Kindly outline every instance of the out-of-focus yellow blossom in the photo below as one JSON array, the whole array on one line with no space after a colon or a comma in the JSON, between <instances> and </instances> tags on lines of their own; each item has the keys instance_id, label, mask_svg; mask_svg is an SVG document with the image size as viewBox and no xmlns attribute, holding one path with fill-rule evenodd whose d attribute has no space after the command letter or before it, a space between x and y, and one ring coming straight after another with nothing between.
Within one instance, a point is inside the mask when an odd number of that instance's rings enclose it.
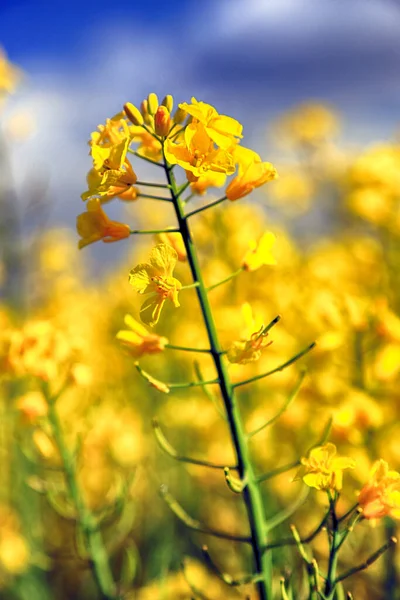
<instances>
[{"instance_id":1,"label":"out-of-focus yellow blossom","mask_svg":"<svg viewBox=\"0 0 400 600\"><path fill-rule=\"evenodd\" d=\"M279 135L296 145L308 144L315 145L325 140L335 134L338 129L338 119L334 112L329 108L321 104L313 103L308 103L299 106L284 116L278 125Z\"/></svg>"},{"instance_id":2,"label":"out-of-focus yellow blossom","mask_svg":"<svg viewBox=\"0 0 400 600\"><path fill-rule=\"evenodd\" d=\"M25 421L30 424L35 423L39 419L47 415L48 408L47 403L42 393L38 391L31 391L18 398L16 403L16 407Z\"/></svg>"},{"instance_id":3,"label":"out-of-focus yellow blossom","mask_svg":"<svg viewBox=\"0 0 400 600\"><path fill-rule=\"evenodd\" d=\"M50 321L37 321L27 322L22 329L13 330L8 333L8 352L5 363L8 367L9 372L17 376L31 375L47 381L53 381L59 375L70 368L72 361L72 355L73 349L65 333L55 328Z\"/></svg>"},{"instance_id":4,"label":"out-of-focus yellow blossom","mask_svg":"<svg viewBox=\"0 0 400 600\"><path fill-rule=\"evenodd\" d=\"M234 153L235 161L239 164L238 175L231 181L226 189L226 195L229 200L233 201L241 198L251 193L255 188L259 187L265 183L278 177L277 172L271 163L267 162L262 162L260 156L255 152L247 148L237 146Z\"/></svg>"},{"instance_id":5,"label":"out-of-focus yellow blossom","mask_svg":"<svg viewBox=\"0 0 400 600\"><path fill-rule=\"evenodd\" d=\"M126 138L114 145L101 145L93 143L91 146L91 152L94 170L98 172L101 177L97 179L92 173L88 178L89 190L83 193L81 197L85 200L94 196L98 195L106 200L108 200L117 195L127 193L129 197L130 188L136 182L137 178L132 166L126 156L130 140Z\"/></svg>"},{"instance_id":6,"label":"out-of-focus yellow blossom","mask_svg":"<svg viewBox=\"0 0 400 600\"><path fill-rule=\"evenodd\" d=\"M106 171L102 174L94 169L91 169L88 173L86 178L88 185L88 191L83 194L81 198L86 199L95 196L100 196L101 203L105 203L116 197L124 201L132 201L137 199L139 193L137 188L120 180L119 174L117 174L113 171Z\"/></svg>"},{"instance_id":7,"label":"out-of-focus yellow blossom","mask_svg":"<svg viewBox=\"0 0 400 600\"><path fill-rule=\"evenodd\" d=\"M349 441L355 445L362 444L366 431L371 432L377 429L382 425L384 417L382 408L379 403L366 393L355 388L350 388L347 395L346 399L334 412L333 430L335 435L346 441Z\"/></svg>"},{"instance_id":8,"label":"out-of-focus yellow blossom","mask_svg":"<svg viewBox=\"0 0 400 600\"><path fill-rule=\"evenodd\" d=\"M336 446L331 443L326 443L325 445L317 447L311 450L308 458L302 458L301 461L302 466L295 478L297 479L302 478L305 484L319 490L334 491L340 491L342 488L343 470L355 467L355 461L347 457L336 457Z\"/></svg>"},{"instance_id":9,"label":"out-of-focus yellow blossom","mask_svg":"<svg viewBox=\"0 0 400 600\"><path fill-rule=\"evenodd\" d=\"M376 331L379 336L389 341L400 343L400 317L393 312L389 307L387 298L383 297L377 299L375 305L375 311L376 315L375 320L376 321L375 326Z\"/></svg>"},{"instance_id":10,"label":"out-of-focus yellow blossom","mask_svg":"<svg viewBox=\"0 0 400 600\"><path fill-rule=\"evenodd\" d=\"M164 232L156 235L157 241L169 245L173 247L177 253L178 261L183 262L187 262L187 255L185 247L181 233L177 232Z\"/></svg>"},{"instance_id":11,"label":"out-of-focus yellow blossom","mask_svg":"<svg viewBox=\"0 0 400 600\"><path fill-rule=\"evenodd\" d=\"M0 50L0 97L4 94L11 94L15 90L20 79L21 75L20 71L9 62L5 53L1 47Z\"/></svg>"},{"instance_id":12,"label":"out-of-focus yellow blossom","mask_svg":"<svg viewBox=\"0 0 400 600\"><path fill-rule=\"evenodd\" d=\"M216 148L213 141L208 134L204 124L191 122L185 129L183 142L174 143L171 139L167 139L164 148L165 157L170 164L177 164L187 171L188 179L192 181L209 171L213 171L230 175L235 172L235 166L232 152L220 148Z\"/></svg>"},{"instance_id":13,"label":"out-of-focus yellow blossom","mask_svg":"<svg viewBox=\"0 0 400 600\"><path fill-rule=\"evenodd\" d=\"M217 187L219 188L225 185L226 179L226 174L212 171L208 171L208 172L201 176L197 178L197 180L191 183L190 186L192 193L199 195L204 195L210 187Z\"/></svg>"},{"instance_id":14,"label":"out-of-focus yellow blossom","mask_svg":"<svg viewBox=\"0 0 400 600\"><path fill-rule=\"evenodd\" d=\"M362 516L367 519L376 519L386 516L390 516L394 518L400 518L400 474L395 471L390 471L387 461L380 459L373 464L371 471L369 480L358 494L358 501L360 506L363 510Z\"/></svg>"},{"instance_id":15,"label":"out-of-focus yellow blossom","mask_svg":"<svg viewBox=\"0 0 400 600\"><path fill-rule=\"evenodd\" d=\"M0 505L0 582L4 576L14 576L22 573L29 567L30 553L27 543L19 531L20 527L15 515L8 507Z\"/></svg>"},{"instance_id":16,"label":"out-of-focus yellow blossom","mask_svg":"<svg viewBox=\"0 0 400 600\"><path fill-rule=\"evenodd\" d=\"M143 304L140 311L141 320L148 325L153 326L159 321L160 314L166 300L171 300L175 307L179 307L178 293L182 286L180 282L173 276L173 271L176 265L178 258L177 252L172 247L167 244L160 244L153 248L150 254L149 263L142 263L136 266L130 273L129 282L139 294L152 294Z\"/></svg>"},{"instance_id":17,"label":"out-of-focus yellow blossom","mask_svg":"<svg viewBox=\"0 0 400 600\"><path fill-rule=\"evenodd\" d=\"M224 115L220 115L214 107L203 102L199 102L192 96L192 104L184 103L179 104L179 108L183 110L193 118L194 122L198 122L204 125L206 132L211 139L218 147L227 149L238 142L238 138L242 138L242 125L236 120L231 117Z\"/></svg>"},{"instance_id":18,"label":"out-of-focus yellow blossom","mask_svg":"<svg viewBox=\"0 0 400 600\"><path fill-rule=\"evenodd\" d=\"M87 212L78 215L77 220L77 231L81 238L78 243L79 249L101 240L106 243L115 242L130 236L130 229L128 225L110 220L102 208L99 198L91 198L87 204Z\"/></svg>"},{"instance_id":19,"label":"out-of-focus yellow blossom","mask_svg":"<svg viewBox=\"0 0 400 600\"><path fill-rule=\"evenodd\" d=\"M256 331L254 331L255 323L251 306L246 302L242 307L242 314L245 320L248 332L248 339L240 340L233 342L232 346L228 349L227 356L229 362L234 363L245 364L257 361L260 357L264 349L272 344L272 341L267 341L268 332L264 333L265 327L263 323Z\"/></svg>"},{"instance_id":20,"label":"out-of-focus yellow blossom","mask_svg":"<svg viewBox=\"0 0 400 600\"><path fill-rule=\"evenodd\" d=\"M265 265L276 265L277 262L271 251L272 247L275 243L276 239L275 235L271 232L265 232L258 242L251 240L249 244L249 250L246 254L243 260L243 266L246 271L254 271Z\"/></svg>"},{"instance_id":21,"label":"out-of-focus yellow blossom","mask_svg":"<svg viewBox=\"0 0 400 600\"><path fill-rule=\"evenodd\" d=\"M124 321L129 330L122 330L118 332L116 337L134 358L138 358L146 354L155 354L163 351L168 342L167 338L159 336L155 334L149 334L145 328L130 315L126 315Z\"/></svg>"},{"instance_id":22,"label":"out-of-focus yellow blossom","mask_svg":"<svg viewBox=\"0 0 400 600\"><path fill-rule=\"evenodd\" d=\"M302 169L289 168L285 166L278 166L279 172L279 178L274 184L268 187L268 197L272 199L276 205L298 212L304 211L308 209L315 190L313 180Z\"/></svg>"},{"instance_id":23,"label":"out-of-focus yellow blossom","mask_svg":"<svg viewBox=\"0 0 400 600\"><path fill-rule=\"evenodd\" d=\"M400 371L400 343L390 342L380 348L376 355L373 367L375 377L380 381L389 381L394 379Z\"/></svg>"}]
</instances>

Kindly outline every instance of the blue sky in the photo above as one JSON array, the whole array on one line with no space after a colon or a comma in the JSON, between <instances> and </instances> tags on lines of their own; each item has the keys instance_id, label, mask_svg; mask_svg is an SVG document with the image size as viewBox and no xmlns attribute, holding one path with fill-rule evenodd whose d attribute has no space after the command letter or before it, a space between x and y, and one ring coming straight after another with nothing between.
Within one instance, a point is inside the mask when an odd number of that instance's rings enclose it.
<instances>
[{"instance_id":1,"label":"blue sky","mask_svg":"<svg viewBox=\"0 0 400 600\"><path fill-rule=\"evenodd\" d=\"M118 112L125 101L138 103L152 90L159 94L172 93L180 100L187 101L193 95L216 106L220 112L232 115L245 124L246 145L252 145L269 160L274 161L267 148L267 124L284 111L307 99L326 101L337 107L344 116L344 137L353 143L389 138L400 128L400 6L396 1L384 0L163 0L113 2L102 0L94 2L71 0L0 0L0 41L12 61L22 67L26 76L19 91L8 105L8 112L30 112L37 123L36 134L13 150L14 170L18 170L18 185L23 186L30 177L43 177L54 202L54 218L72 226L77 212L82 209L78 196L85 186L85 175L90 165L86 143L91 131L108 116Z\"/></svg>"}]
</instances>

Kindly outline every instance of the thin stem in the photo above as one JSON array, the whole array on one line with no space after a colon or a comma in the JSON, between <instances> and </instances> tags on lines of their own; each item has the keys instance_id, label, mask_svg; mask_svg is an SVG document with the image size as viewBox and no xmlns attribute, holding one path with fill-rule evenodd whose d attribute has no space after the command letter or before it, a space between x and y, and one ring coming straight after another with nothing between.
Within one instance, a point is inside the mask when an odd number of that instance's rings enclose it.
<instances>
[{"instance_id":1,"label":"thin stem","mask_svg":"<svg viewBox=\"0 0 400 600\"><path fill-rule=\"evenodd\" d=\"M164 166L163 164L156 161L154 161L140 154L136 151L131 149L132 148L128 148L128 152L145 161L153 165L164 168Z\"/></svg>"},{"instance_id":2,"label":"thin stem","mask_svg":"<svg viewBox=\"0 0 400 600\"><path fill-rule=\"evenodd\" d=\"M338 548L340 540L339 523L336 513L336 508L337 494L332 498L328 491L330 506L330 512L332 527L330 534L330 549L328 565L328 570L326 580L324 593L328 598L332 597L335 589L336 581L336 572L338 557Z\"/></svg>"},{"instance_id":3,"label":"thin stem","mask_svg":"<svg viewBox=\"0 0 400 600\"><path fill-rule=\"evenodd\" d=\"M212 202L205 206L199 208L193 211L186 214L187 215L182 215L182 218L186 219L196 214L215 206L228 199L225 195L224 197L221 198L213 202Z\"/></svg>"},{"instance_id":4,"label":"thin stem","mask_svg":"<svg viewBox=\"0 0 400 600\"><path fill-rule=\"evenodd\" d=\"M156 188L160 188L169 189L169 186L166 184L156 183L144 182L140 181L136 181L135 184L135 185L151 187Z\"/></svg>"},{"instance_id":5,"label":"thin stem","mask_svg":"<svg viewBox=\"0 0 400 600\"><path fill-rule=\"evenodd\" d=\"M171 196L180 230L184 241L190 267L194 281L199 283L196 291L201 309L209 340L211 353L217 373L222 397L237 459L239 479L248 481L243 490L243 498L245 503L249 521L251 536L249 540L252 546L256 572L262 575L262 580L256 583L260 600L271 600L272 596L271 587L272 576L271 571L271 558L263 550L266 544L265 517L261 494L250 458L249 451L242 421L234 395L234 392L223 357L206 289L204 284L196 250L188 224L188 217L218 204L226 199L225 197L207 206L185 215L182 202L177 195L177 189L173 173L164 156L165 172L171 188Z\"/></svg>"},{"instance_id":6,"label":"thin stem","mask_svg":"<svg viewBox=\"0 0 400 600\"><path fill-rule=\"evenodd\" d=\"M150 199L167 202L170 202L170 199L154 195L140 193L139 192L138 197Z\"/></svg>"},{"instance_id":7,"label":"thin stem","mask_svg":"<svg viewBox=\"0 0 400 600\"><path fill-rule=\"evenodd\" d=\"M236 271L232 273L227 277L224 279L208 287L207 288L207 292L209 292L214 289L225 283L226 283L238 276L238 275L244 271L244 267L242 266Z\"/></svg>"},{"instance_id":8,"label":"thin stem","mask_svg":"<svg viewBox=\"0 0 400 600\"><path fill-rule=\"evenodd\" d=\"M170 344L165 344L165 348L189 352L204 353L210 353L210 349L202 349L190 347L178 346Z\"/></svg>"},{"instance_id":9,"label":"thin stem","mask_svg":"<svg viewBox=\"0 0 400 600\"><path fill-rule=\"evenodd\" d=\"M130 233L131 235L138 234L153 234L164 233L179 232L179 229L175 228L168 228L166 229L145 230L131 230Z\"/></svg>"},{"instance_id":10,"label":"thin stem","mask_svg":"<svg viewBox=\"0 0 400 600\"><path fill-rule=\"evenodd\" d=\"M208 385L214 384L218 384L220 380L216 378L216 379L204 381L187 382L183 383L169 383L167 384L168 388L173 389L180 389L195 387L202 387Z\"/></svg>"},{"instance_id":11,"label":"thin stem","mask_svg":"<svg viewBox=\"0 0 400 600\"><path fill-rule=\"evenodd\" d=\"M383 545L364 562L361 564L345 572L336 578L335 583L336 584L354 574L369 567L370 565L378 559L391 547L398 543L396 537L391 537L388 542Z\"/></svg>"},{"instance_id":12,"label":"thin stem","mask_svg":"<svg viewBox=\"0 0 400 600\"><path fill-rule=\"evenodd\" d=\"M187 181L179 188L177 196L180 197L186 190L190 185L192 183L189 181ZM168 185L167 187L169 187Z\"/></svg>"},{"instance_id":13,"label":"thin stem","mask_svg":"<svg viewBox=\"0 0 400 600\"><path fill-rule=\"evenodd\" d=\"M181 290L194 289L192 288L198 287L199 283L197 282L187 285L181 287Z\"/></svg>"},{"instance_id":14,"label":"thin stem","mask_svg":"<svg viewBox=\"0 0 400 600\"><path fill-rule=\"evenodd\" d=\"M103 542L101 534L97 527L94 517L86 507L80 490L76 475L76 466L74 454L69 450L65 441L60 420L56 408L54 400L49 398L48 401L48 418L56 444L60 454L64 469L68 489L78 515L77 523L81 528L86 542L95 579L104 600L117 600L119 597L110 567L107 552Z\"/></svg>"},{"instance_id":15,"label":"thin stem","mask_svg":"<svg viewBox=\"0 0 400 600\"><path fill-rule=\"evenodd\" d=\"M237 383L232 385L234 388L242 386L253 382L269 376L286 368L297 361L303 356L308 353L311 349L315 347L316 343L314 342L290 359L284 363L277 367L267 372Z\"/></svg>"}]
</instances>

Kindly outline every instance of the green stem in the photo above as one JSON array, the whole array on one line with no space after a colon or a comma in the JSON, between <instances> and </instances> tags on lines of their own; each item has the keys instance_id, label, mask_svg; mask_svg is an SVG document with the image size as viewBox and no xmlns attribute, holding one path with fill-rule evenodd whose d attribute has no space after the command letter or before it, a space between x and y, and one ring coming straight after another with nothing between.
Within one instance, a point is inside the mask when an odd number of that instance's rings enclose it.
<instances>
[{"instance_id":1,"label":"green stem","mask_svg":"<svg viewBox=\"0 0 400 600\"><path fill-rule=\"evenodd\" d=\"M261 575L262 579L256 583L260 600L272 600L271 583L272 577L270 555L262 551L266 544L265 517L261 493L251 461L245 432L234 394L234 390L226 368L211 309L191 232L188 225L188 217L223 201L223 198L201 209L185 215L182 202L177 195L177 188L174 176L170 167L164 157L166 175L171 188L171 196L179 226L185 245L189 264L194 281L199 283L196 290L210 344L210 350L218 376L221 393L225 408L237 459L239 479L248 481L243 491L243 498L246 506L249 522L256 575Z\"/></svg>"},{"instance_id":2,"label":"green stem","mask_svg":"<svg viewBox=\"0 0 400 600\"><path fill-rule=\"evenodd\" d=\"M208 287L207 290L208 292L228 282L239 275L244 269L243 265L236 271L230 274L229 276L222 280Z\"/></svg>"},{"instance_id":3,"label":"green stem","mask_svg":"<svg viewBox=\"0 0 400 600\"><path fill-rule=\"evenodd\" d=\"M144 182L140 181L136 181L135 184L135 185L151 187L156 188L160 188L169 189L169 186L165 184L155 183Z\"/></svg>"},{"instance_id":4,"label":"green stem","mask_svg":"<svg viewBox=\"0 0 400 600\"><path fill-rule=\"evenodd\" d=\"M338 549L340 541L339 522L336 513L336 506L337 494L333 499L329 493L328 491L330 506L330 514L332 526L331 532L327 532L331 534L330 545L330 550L327 575L324 592L328 599L332 598L334 593L336 581L336 573L338 557Z\"/></svg>"},{"instance_id":5,"label":"green stem","mask_svg":"<svg viewBox=\"0 0 400 600\"><path fill-rule=\"evenodd\" d=\"M77 524L80 526L87 545L94 576L101 594L102 600L117 600L119 597L110 567L107 552L103 542L101 534L97 527L94 517L85 505L78 483L76 475L76 465L75 458L68 448L63 435L61 422L57 413L54 400L49 398L48 401L48 419L51 426L53 435L62 460L64 471L69 492L77 512Z\"/></svg>"},{"instance_id":6,"label":"green stem","mask_svg":"<svg viewBox=\"0 0 400 600\"><path fill-rule=\"evenodd\" d=\"M136 234L153 234L164 233L179 232L179 229L175 228L168 228L166 229L145 230L131 230L130 233L131 235Z\"/></svg>"},{"instance_id":7,"label":"green stem","mask_svg":"<svg viewBox=\"0 0 400 600\"><path fill-rule=\"evenodd\" d=\"M154 195L140 193L139 192L138 197L150 199L167 202L170 202L170 199Z\"/></svg>"},{"instance_id":8,"label":"green stem","mask_svg":"<svg viewBox=\"0 0 400 600\"><path fill-rule=\"evenodd\" d=\"M178 346L170 344L165 344L165 348L190 352L205 353L210 353L210 349L201 349L190 347Z\"/></svg>"},{"instance_id":9,"label":"green stem","mask_svg":"<svg viewBox=\"0 0 400 600\"><path fill-rule=\"evenodd\" d=\"M228 198L225 196L221 198L213 202L212 202L205 206L199 208L185 215L184 215L182 210L182 219L186 219L196 214L215 206L226 200ZM178 199L177 197L176 200Z\"/></svg>"}]
</instances>

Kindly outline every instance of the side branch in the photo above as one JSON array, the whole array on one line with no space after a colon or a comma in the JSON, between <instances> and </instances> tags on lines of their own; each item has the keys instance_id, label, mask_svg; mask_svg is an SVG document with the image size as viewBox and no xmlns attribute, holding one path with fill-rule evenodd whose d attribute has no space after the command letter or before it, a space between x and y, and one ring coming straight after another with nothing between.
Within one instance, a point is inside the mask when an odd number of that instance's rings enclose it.
<instances>
[{"instance_id":1,"label":"side branch","mask_svg":"<svg viewBox=\"0 0 400 600\"><path fill-rule=\"evenodd\" d=\"M159 424L157 419L152 419L152 425L159 447L168 455L178 461L200 466L208 467L214 469L220 469L222 470L226 468L232 469L236 469L238 467L236 465L232 465L218 464L207 461L183 456L178 453L169 442L164 435Z\"/></svg>"},{"instance_id":2,"label":"side branch","mask_svg":"<svg viewBox=\"0 0 400 600\"><path fill-rule=\"evenodd\" d=\"M237 383L231 387L236 388L259 380L269 376L275 373L283 370L294 363L310 351L316 346L316 342L313 343L284 363L277 367L267 372Z\"/></svg>"},{"instance_id":3,"label":"side branch","mask_svg":"<svg viewBox=\"0 0 400 600\"><path fill-rule=\"evenodd\" d=\"M215 201L208 204L208 205L201 207L186 214L184 217L186 219L196 214L208 209L221 203L226 200L228 200L226 196L223 197Z\"/></svg>"},{"instance_id":4,"label":"side branch","mask_svg":"<svg viewBox=\"0 0 400 600\"><path fill-rule=\"evenodd\" d=\"M244 543L252 543L251 537L235 535L209 528L200 522L189 516L183 508L169 492L166 486L162 485L160 489L160 494L174 514L190 529L202 533L223 539Z\"/></svg>"}]
</instances>

